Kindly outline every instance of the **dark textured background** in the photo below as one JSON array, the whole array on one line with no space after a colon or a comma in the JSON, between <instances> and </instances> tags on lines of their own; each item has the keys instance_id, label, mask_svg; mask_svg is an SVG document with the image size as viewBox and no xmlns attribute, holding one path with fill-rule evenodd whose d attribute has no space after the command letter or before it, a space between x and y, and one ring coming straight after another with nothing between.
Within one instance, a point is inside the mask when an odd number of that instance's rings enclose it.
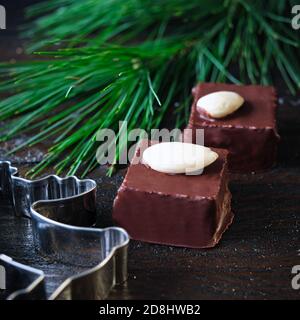
<instances>
[{"instance_id":1,"label":"dark textured background","mask_svg":"<svg viewBox=\"0 0 300 320\"><path fill-rule=\"evenodd\" d=\"M278 79L276 83L280 95L278 117L279 132L282 138L279 151L278 164L275 168L262 174L252 175L233 175L230 186L233 196L234 223L225 234L221 242L216 248L208 250L197 250L155 245L131 241L129 253L129 279L126 285L116 288L109 298L134 299L237 299L272 299L300 299L300 291L292 290L291 283L293 265L300 264L300 257L296 254L300 246L300 96L290 97ZM29 220L15 218L8 212L0 212L0 253L4 253L21 262L43 270L47 275L47 289L49 294L57 285L74 272L72 268L59 264L50 264L36 253L33 247ZM98 168L89 176L97 181L98 185L97 201L99 226L111 225L111 206L117 190L122 181L124 170L111 178L105 177L105 168ZM0 31L0 60L22 59L20 47L22 42L16 37L16 26L20 23L22 16L21 3L28 3L33 1L11 1L0 1L8 4L8 19L9 27L7 31ZM35 163L41 159L46 150L46 145L38 145L10 157L4 156L8 150L28 137L22 136L17 139L0 145L0 159L10 159L20 170L22 175ZM2 291L0 298L5 295Z\"/></svg>"}]
</instances>

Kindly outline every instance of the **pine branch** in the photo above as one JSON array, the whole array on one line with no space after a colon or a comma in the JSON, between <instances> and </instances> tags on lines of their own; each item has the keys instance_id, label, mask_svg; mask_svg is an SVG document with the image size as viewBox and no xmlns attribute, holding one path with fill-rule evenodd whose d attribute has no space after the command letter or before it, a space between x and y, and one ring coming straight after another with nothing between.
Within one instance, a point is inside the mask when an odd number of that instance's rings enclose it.
<instances>
[{"instance_id":1,"label":"pine branch","mask_svg":"<svg viewBox=\"0 0 300 320\"><path fill-rule=\"evenodd\" d=\"M29 24L24 30L23 35L29 39L33 39L29 47L29 51L34 51L49 45L65 45L64 40L68 40L68 43L74 46L80 43L85 43L89 45L94 45L113 40L119 44L138 39L145 39L152 40L163 34L163 30L165 31L167 25L172 24L172 34L180 34L184 31L187 33L198 27L198 20L199 21L213 12L218 12L221 18L221 11L223 7L223 0L215 0L214 2L207 0L186 2L185 0L163 0L163 9L161 0L87 0L82 1L70 0L53 0L31 6L27 12L28 18L36 18L33 24Z\"/></svg>"},{"instance_id":2,"label":"pine branch","mask_svg":"<svg viewBox=\"0 0 300 320\"><path fill-rule=\"evenodd\" d=\"M178 68L176 81L168 79L168 74L174 66L172 57L180 52L182 45L176 41L172 45L168 42L146 43L142 46L136 47L125 47L107 45L100 48L89 48L65 49L54 52L40 53L40 55L53 55L56 59L43 61L35 61L32 69L32 62L16 65L13 69L2 67L5 71L13 72L9 80L3 82L0 91L15 90L16 84L22 92L0 102L0 120L6 120L16 115L20 115L8 129L2 129L1 140L8 140L16 134L26 132L31 127L40 132L10 152L15 152L26 146L30 146L47 139L53 139L54 143L46 157L30 174L36 175L50 163L57 162L56 169L58 174L69 167L68 175L76 173L82 164L91 167L96 164L94 155L99 144L96 140L96 134L100 128L111 128L118 131L119 121L124 120L129 121L131 129L137 127L148 130L152 129L154 121L157 126L161 123L164 113L170 105L172 98L181 91L179 75L184 70ZM174 87L172 96L168 98L169 85ZM159 101L158 95L163 98L164 102ZM72 150L67 156L65 150ZM55 161L60 157L64 159L60 161Z\"/></svg>"}]
</instances>

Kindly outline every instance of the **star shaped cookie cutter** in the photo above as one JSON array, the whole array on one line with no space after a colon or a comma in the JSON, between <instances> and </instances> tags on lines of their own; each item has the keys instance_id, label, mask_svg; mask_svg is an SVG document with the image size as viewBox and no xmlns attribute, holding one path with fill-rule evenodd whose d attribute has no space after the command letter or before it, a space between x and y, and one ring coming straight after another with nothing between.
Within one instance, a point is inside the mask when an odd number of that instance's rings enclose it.
<instances>
[{"instance_id":1,"label":"star shaped cookie cutter","mask_svg":"<svg viewBox=\"0 0 300 320\"><path fill-rule=\"evenodd\" d=\"M0 161L0 204L1 210L7 208L12 209L17 217L23 216L31 218L32 229L35 247L41 255L46 256L52 260L86 268L86 270L67 279L47 298L45 288L45 276L42 271L16 262L6 255L0 255L0 277L4 277L4 282L8 300L21 299L47 299L51 300L92 299L106 299L110 291L115 285L123 283L127 278L127 256L129 241L129 236L124 229L116 227L101 229L92 227L96 218L96 182L90 179L81 180L73 176L62 178L55 175L51 175L41 179L32 181L16 176L18 170L7 161Z\"/></svg>"}]
</instances>

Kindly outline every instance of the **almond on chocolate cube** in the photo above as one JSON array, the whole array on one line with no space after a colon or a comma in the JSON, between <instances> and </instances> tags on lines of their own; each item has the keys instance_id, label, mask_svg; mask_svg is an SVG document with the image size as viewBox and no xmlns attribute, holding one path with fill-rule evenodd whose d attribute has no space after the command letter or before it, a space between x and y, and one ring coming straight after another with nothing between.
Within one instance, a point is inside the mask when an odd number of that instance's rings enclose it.
<instances>
[{"instance_id":1,"label":"almond on chocolate cube","mask_svg":"<svg viewBox=\"0 0 300 320\"><path fill-rule=\"evenodd\" d=\"M194 100L189 121L188 128L192 129L192 139L195 143L195 129L204 129L204 145L212 147L229 149L229 170L233 172L254 172L264 170L272 167L275 163L279 138L276 125L276 93L274 88L270 86L248 85L243 86L239 85L215 83L201 83L193 89ZM216 119L210 118L203 114L197 105L198 100L206 95L219 91L231 91L237 93L245 100L243 105L237 110L231 114L223 118Z\"/></svg>"},{"instance_id":2,"label":"almond on chocolate cube","mask_svg":"<svg viewBox=\"0 0 300 320\"><path fill-rule=\"evenodd\" d=\"M156 171L141 163L130 165L125 178L114 201L113 218L118 225L126 229L132 239L154 243L195 248L203 248L214 247L219 241L223 233L232 222L233 216L231 209L231 194L228 188L227 165L227 150L213 149L219 156L217 160L204 169L203 173L199 175L192 175L178 174L172 175ZM143 140L136 151L135 158L140 157L142 152L148 147L148 141ZM139 162L133 159L133 163Z\"/></svg>"}]
</instances>

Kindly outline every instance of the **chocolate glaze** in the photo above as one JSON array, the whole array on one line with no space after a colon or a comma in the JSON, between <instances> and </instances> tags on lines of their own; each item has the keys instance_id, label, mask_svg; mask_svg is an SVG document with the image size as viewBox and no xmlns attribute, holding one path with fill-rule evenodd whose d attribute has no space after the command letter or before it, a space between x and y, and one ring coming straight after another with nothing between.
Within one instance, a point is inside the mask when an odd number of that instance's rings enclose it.
<instances>
[{"instance_id":1,"label":"chocolate glaze","mask_svg":"<svg viewBox=\"0 0 300 320\"><path fill-rule=\"evenodd\" d=\"M209 83L201 83L193 89L194 102L192 108L188 128L195 129L197 128L204 129L204 142L206 146L211 146L219 148L225 148L229 150L229 171L242 172L260 171L268 168L274 165L276 159L277 147L279 136L277 132L276 121L276 93L274 88L269 86L257 86L255 85L243 86L229 84ZM196 106L198 99L210 93L223 90L228 91L233 91L239 94L245 99L245 103L235 112L222 119L208 119ZM192 138L195 142L195 131L192 131Z\"/></svg>"},{"instance_id":2,"label":"chocolate glaze","mask_svg":"<svg viewBox=\"0 0 300 320\"><path fill-rule=\"evenodd\" d=\"M213 149L219 154L219 158L211 165L204 169L203 174L198 176L172 175L158 172L141 164L131 165L128 169L126 176L114 202L113 217L116 223L125 228L133 239L162 244L199 248L213 247L218 243L223 233L232 222L233 216L231 209L231 194L228 188L227 167L227 150ZM147 141L142 141L137 151L139 153Z\"/></svg>"}]
</instances>

